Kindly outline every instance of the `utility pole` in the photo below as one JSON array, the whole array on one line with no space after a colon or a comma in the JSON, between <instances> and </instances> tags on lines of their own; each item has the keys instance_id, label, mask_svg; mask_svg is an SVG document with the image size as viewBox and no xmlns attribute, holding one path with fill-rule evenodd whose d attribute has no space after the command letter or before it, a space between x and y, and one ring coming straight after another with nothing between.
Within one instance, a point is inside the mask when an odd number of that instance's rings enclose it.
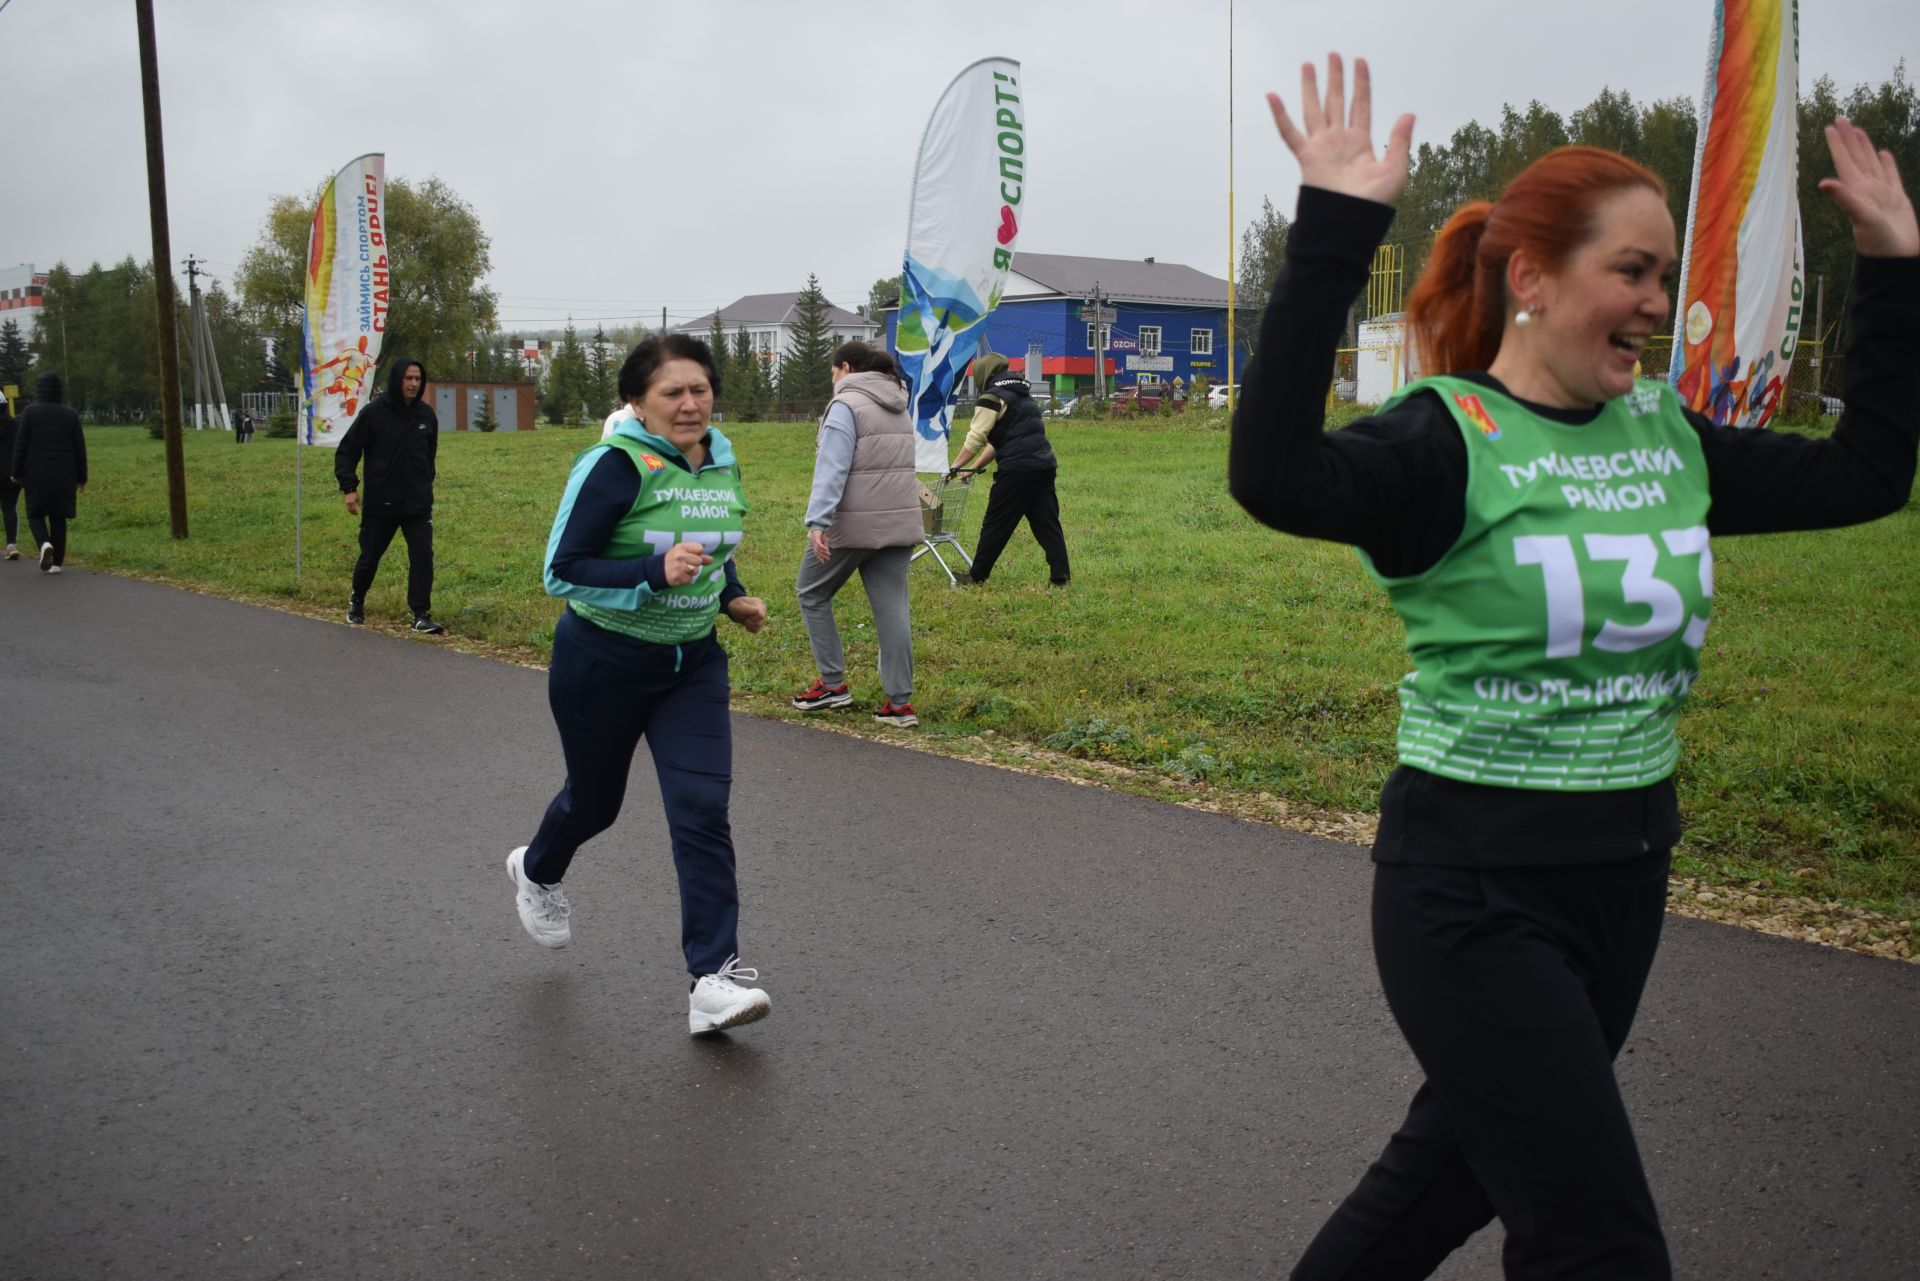
<instances>
[{"instance_id":1,"label":"utility pole","mask_svg":"<svg viewBox=\"0 0 1920 1281\"><path fill-rule=\"evenodd\" d=\"M213 429L230 430L231 426L224 395L224 386L212 337L206 305L197 287L198 270L198 261L190 254L186 263L189 273L196 350L201 388L201 404L208 406L206 426Z\"/></svg>"},{"instance_id":2,"label":"utility pole","mask_svg":"<svg viewBox=\"0 0 1920 1281\"><path fill-rule=\"evenodd\" d=\"M192 364L195 386L193 421L196 431L213 425L210 402L211 382L204 332L201 297L197 284L198 262L190 255L183 261L189 277L189 309L187 322L191 345Z\"/></svg>"},{"instance_id":3,"label":"utility pole","mask_svg":"<svg viewBox=\"0 0 1920 1281\"><path fill-rule=\"evenodd\" d=\"M172 537L183 539L189 535L181 422L175 396L180 381L175 322L176 300L170 269L165 265L171 261L155 31L152 0L135 0L140 52L156 298L163 429Z\"/></svg>"},{"instance_id":4,"label":"utility pole","mask_svg":"<svg viewBox=\"0 0 1920 1281\"><path fill-rule=\"evenodd\" d=\"M218 354L213 341L207 307L203 301L201 308L202 340L207 362L211 371L214 400L221 430L232 431L232 423L225 397L223 377L218 362Z\"/></svg>"},{"instance_id":5,"label":"utility pole","mask_svg":"<svg viewBox=\"0 0 1920 1281\"><path fill-rule=\"evenodd\" d=\"M1104 367L1109 339L1110 326L1102 320L1095 320L1096 349L1094 355L1094 391L1096 403L1106 399ZM1097 316L1104 309L1104 302L1099 282L1095 282L1092 304Z\"/></svg>"}]
</instances>

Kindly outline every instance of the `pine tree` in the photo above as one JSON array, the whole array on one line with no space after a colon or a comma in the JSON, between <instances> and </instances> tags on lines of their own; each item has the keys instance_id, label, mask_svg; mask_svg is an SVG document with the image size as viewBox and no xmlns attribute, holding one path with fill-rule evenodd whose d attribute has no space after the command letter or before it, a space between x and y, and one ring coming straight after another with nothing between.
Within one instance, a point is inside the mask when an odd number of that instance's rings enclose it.
<instances>
[{"instance_id":1,"label":"pine tree","mask_svg":"<svg viewBox=\"0 0 1920 1281\"><path fill-rule=\"evenodd\" d=\"M605 415L615 409L618 403L617 374L620 361L602 325L597 325L587 355L587 366L590 400L593 413Z\"/></svg>"},{"instance_id":2,"label":"pine tree","mask_svg":"<svg viewBox=\"0 0 1920 1281\"><path fill-rule=\"evenodd\" d=\"M831 372L829 364L835 345L832 333L828 302L817 281L817 276L810 274L806 287L796 300L793 336L781 362L779 373L779 395L782 400L823 402L831 396Z\"/></svg>"},{"instance_id":3,"label":"pine tree","mask_svg":"<svg viewBox=\"0 0 1920 1281\"><path fill-rule=\"evenodd\" d=\"M570 316L560 342L551 359L546 397L543 402L550 423L574 422L582 414L582 403L590 394L586 357Z\"/></svg>"},{"instance_id":4,"label":"pine tree","mask_svg":"<svg viewBox=\"0 0 1920 1281\"><path fill-rule=\"evenodd\" d=\"M742 416L742 392L748 389L744 386L746 370L737 369L731 354L725 330L717 309L707 339L718 371L723 395L716 399L724 399L736 421Z\"/></svg>"},{"instance_id":5,"label":"pine tree","mask_svg":"<svg viewBox=\"0 0 1920 1281\"><path fill-rule=\"evenodd\" d=\"M29 363L27 348L16 321L10 318L0 324L0 385L20 386L24 384Z\"/></svg>"},{"instance_id":6,"label":"pine tree","mask_svg":"<svg viewBox=\"0 0 1920 1281\"><path fill-rule=\"evenodd\" d=\"M754 421L764 415L761 392L764 380L758 355L753 351L749 337L744 327L738 327L726 351L725 374L729 402L738 421Z\"/></svg>"}]
</instances>

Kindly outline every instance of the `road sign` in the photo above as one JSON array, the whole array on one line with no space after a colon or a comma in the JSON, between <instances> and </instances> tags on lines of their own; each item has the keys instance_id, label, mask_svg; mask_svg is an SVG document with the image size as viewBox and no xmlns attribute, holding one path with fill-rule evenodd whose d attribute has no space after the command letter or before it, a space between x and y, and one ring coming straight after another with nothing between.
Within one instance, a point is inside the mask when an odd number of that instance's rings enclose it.
<instances>
[{"instance_id":1,"label":"road sign","mask_svg":"<svg viewBox=\"0 0 1920 1281\"><path fill-rule=\"evenodd\" d=\"M1127 370L1138 372L1171 372L1174 367L1173 357L1169 356L1147 356L1131 355L1126 358L1125 365Z\"/></svg>"},{"instance_id":2,"label":"road sign","mask_svg":"<svg viewBox=\"0 0 1920 1281\"><path fill-rule=\"evenodd\" d=\"M1126 351L1136 351L1138 346L1137 340L1128 338L1110 338L1108 344L1109 350Z\"/></svg>"},{"instance_id":3,"label":"road sign","mask_svg":"<svg viewBox=\"0 0 1920 1281\"><path fill-rule=\"evenodd\" d=\"M1083 322L1094 323L1111 324L1115 322L1117 314L1113 308L1084 306L1079 311L1079 317Z\"/></svg>"}]
</instances>

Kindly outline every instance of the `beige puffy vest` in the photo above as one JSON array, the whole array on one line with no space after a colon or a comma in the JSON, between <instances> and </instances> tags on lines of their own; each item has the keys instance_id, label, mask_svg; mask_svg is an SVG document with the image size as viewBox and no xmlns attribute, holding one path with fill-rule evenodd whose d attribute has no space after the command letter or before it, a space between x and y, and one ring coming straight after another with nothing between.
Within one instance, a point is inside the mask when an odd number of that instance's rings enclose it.
<instances>
[{"instance_id":1,"label":"beige puffy vest","mask_svg":"<svg viewBox=\"0 0 1920 1281\"><path fill-rule=\"evenodd\" d=\"M922 540L923 530L915 469L915 437L907 413L908 395L906 389L889 376L875 372L849 374L834 387L834 400L846 405L856 420L856 441L849 474L827 538L832 548L874 548L912 545Z\"/></svg>"}]
</instances>

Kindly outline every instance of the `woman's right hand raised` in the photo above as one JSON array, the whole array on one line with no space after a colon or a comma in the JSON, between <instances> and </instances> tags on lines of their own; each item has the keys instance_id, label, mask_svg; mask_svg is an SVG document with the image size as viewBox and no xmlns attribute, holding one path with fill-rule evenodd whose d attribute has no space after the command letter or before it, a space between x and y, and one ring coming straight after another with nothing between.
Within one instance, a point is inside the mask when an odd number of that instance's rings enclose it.
<instances>
[{"instance_id":1,"label":"woman's right hand raised","mask_svg":"<svg viewBox=\"0 0 1920 1281\"><path fill-rule=\"evenodd\" d=\"M1268 93L1267 99L1279 133L1301 167L1303 184L1387 204L1393 204L1407 181L1414 115L1405 113L1394 122L1384 157L1375 158L1371 136L1371 99L1369 70L1365 59L1355 59L1353 98L1350 111L1345 96L1343 65L1339 54L1329 53L1325 100L1319 93L1314 64L1303 64L1301 76L1302 100L1298 125L1289 115L1278 93Z\"/></svg>"},{"instance_id":2,"label":"woman's right hand raised","mask_svg":"<svg viewBox=\"0 0 1920 1281\"><path fill-rule=\"evenodd\" d=\"M665 553L664 570L667 582L670 587L684 586L694 581L702 567L712 563L712 558L699 542L687 541L675 545Z\"/></svg>"}]
</instances>

